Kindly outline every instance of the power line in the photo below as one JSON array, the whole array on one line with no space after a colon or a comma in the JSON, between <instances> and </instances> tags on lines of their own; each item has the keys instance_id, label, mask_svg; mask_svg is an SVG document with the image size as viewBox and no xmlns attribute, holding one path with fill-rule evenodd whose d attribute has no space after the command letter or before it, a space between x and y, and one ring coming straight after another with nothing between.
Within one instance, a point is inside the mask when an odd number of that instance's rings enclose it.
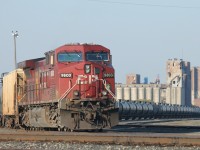
<instances>
[{"instance_id":1,"label":"power line","mask_svg":"<svg viewBox=\"0 0 200 150\"><path fill-rule=\"evenodd\" d=\"M137 3L129 2L125 2L115 1L99 0L89 0L87 1L102 3L116 4L129 5L139 6L152 7L157 7L170 8L174 8L189 9L200 9L200 7L191 6L187 6L173 5L168 5L152 4Z\"/></svg>"}]
</instances>

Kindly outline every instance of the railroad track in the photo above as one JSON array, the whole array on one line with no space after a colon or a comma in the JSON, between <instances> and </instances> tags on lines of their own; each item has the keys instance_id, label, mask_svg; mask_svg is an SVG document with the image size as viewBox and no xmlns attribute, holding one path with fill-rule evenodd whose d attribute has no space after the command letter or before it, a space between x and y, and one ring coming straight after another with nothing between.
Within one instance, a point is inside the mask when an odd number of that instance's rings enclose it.
<instances>
[{"instance_id":1,"label":"railroad track","mask_svg":"<svg viewBox=\"0 0 200 150\"><path fill-rule=\"evenodd\" d=\"M134 122L130 123L126 123L122 122L117 126L111 129L106 129L101 132L84 132L86 131L78 132L70 132L48 131L29 131L18 129L14 129L0 128L0 141L41 141L46 142L50 141L59 142L63 141L64 142L93 143L110 144L136 145L165 145L171 146L175 145L180 146L200 146L200 126L193 127L195 126L179 126L153 125L146 123L149 122L145 120L146 124L142 123L143 121L134 124ZM163 120L158 120L157 123Z\"/></svg>"},{"instance_id":2,"label":"railroad track","mask_svg":"<svg viewBox=\"0 0 200 150\"><path fill-rule=\"evenodd\" d=\"M141 132L166 133L183 133L196 132L200 132L200 120L198 119L160 119L158 120L141 120L135 121L128 120L130 121L124 121L120 122L118 126L116 126L111 130L114 130L116 132Z\"/></svg>"},{"instance_id":3,"label":"railroad track","mask_svg":"<svg viewBox=\"0 0 200 150\"><path fill-rule=\"evenodd\" d=\"M108 131L111 132L117 132L130 133L134 134L135 133L164 133L162 134L169 133L169 134L173 133L178 134L176 133L182 134L187 133L200 132L200 127L194 126L174 126L158 125L119 125L115 127Z\"/></svg>"},{"instance_id":4,"label":"railroad track","mask_svg":"<svg viewBox=\"0 0 200 150\"><path fill-rule=\"evenodd\" d=\"M117 128L133 128L131 127L140 128L159 128L166 129L164 128L168 129L166 128L175 129L199 129L200 132L200 126L179 126L165 125L148 125L144 124L142 125L136 124L134 125L128 124L126 125L118 125L112 129Z\"/></svg>"}]
</instances>

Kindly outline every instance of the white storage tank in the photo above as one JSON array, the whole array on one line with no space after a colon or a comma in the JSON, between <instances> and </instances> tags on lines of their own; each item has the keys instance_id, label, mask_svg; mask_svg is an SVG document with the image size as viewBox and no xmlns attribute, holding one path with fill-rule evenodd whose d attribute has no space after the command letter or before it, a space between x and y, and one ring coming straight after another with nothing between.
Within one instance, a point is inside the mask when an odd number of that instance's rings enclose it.
<instances>
[{"instance_id":1,"label":"white storage tank","mask_svg":"<svg viewBox=\"0 0 200 150\"><path fill-rule=\"evenodd\" d=\"M160 101L160 87L154 87L153 90L153 99L154 103L159 103Z\"/></svg>"},{"instance_id":2,"label":"white storage tank","mask_svg":"<svg viewBox=\"0 0 200 150\"><path fill-rule=\"evenodd\" d=\"M117 87L116 88L116 94L117 100L122 100L123 98L123 87L119 86Z\"/></svg>"},{"instance_id":3,"label":"white storage tank","mask_svg":"<svg viewBox=\"0 0 200 150\"><path fill-rule=\"evenodd\" d=\"M153 101L153 91L152 87L146 87L146 100L151 101Z\"/></svg>"},{"instance_id":4,"label":"white storage tank","mask_svg":"<svg viewBox=\"0 0 200 150\"><path fill-rule=\"evenodd\" d=\"M169 86L166 90L166 103L169 104L173 104L172 101L171 92L171 88Z\"/></svg>"},{"instance_id":5,"label":"white storage tank","mask_svg":"<svg viewBox=\"0 0 200 150\"><path fill-rule=\"evenodd\" d=\"M177 87L177 94L176 92L177 96L176 95L177 99L177 104L180 105L185 105L185 100L184 102L185 98L185 92L184 88L180 87Z\"/></svg>"},{"instance_id":6,"label":"white storage tank","mask_svg":"<svg viewBox=\"0 0 200 150\"><path fill-rule=\"evenodd\" d=\"M124 100L130 100L131 98L131 90L129 86L125 87L124 88Z\"/></svg>"},{"instance_id":7,"label":"white storage tank","mask_svg":"<svg viewBox=\"0 0 200 150\"><path fill-rule=\"evenodd\" d=\"M140 100L144 100L145 98L145 88L143 87L139 87L138 90L139 95L138 93L138 99Z\"/></svg>"},{"instance_id":8,"label":"white storage tank","mask_svg":"<svg viewBox=\"0 0 200 150\"><path fill-rule=\"evenodd\" d=\"M138 89L135 85L134 87L131 87L131 100L135 101L138 100Z\"/></svg>"},{"instance_id":9,"label":"white storage tank","mask_svg":"<svg viewBox=\"0 0 200 150\"><path fill-rule=\"evenodd\" d=\"M177 104L177 88L175 87L176 88L172 87L170 90L171 94L171 104Z\"/></svg>"}]
</instances>

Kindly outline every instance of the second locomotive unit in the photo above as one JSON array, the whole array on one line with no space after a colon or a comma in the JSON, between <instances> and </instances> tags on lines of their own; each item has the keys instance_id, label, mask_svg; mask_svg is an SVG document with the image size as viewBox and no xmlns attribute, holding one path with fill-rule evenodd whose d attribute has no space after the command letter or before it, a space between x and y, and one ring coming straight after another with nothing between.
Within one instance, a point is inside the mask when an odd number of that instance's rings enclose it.
<instances>
[{"instance_id":1,"label":"second locomotive unit","mask_svg":"<svg viewBox=\"0 0 200 150\"><path fill-rule=\"evenodd\" d=\"M100 45L90 44L67 44L56 49L45 53L46 57L28 60L18 63L18 69L14 70L3 77L3 96L2 107L3 119L4 125L9 127L16 126L33 129L38 128L58 128L58 130L64 130L101 129L114 126L118 124L118 109L115 104L114 94L115 90L115 83L114 79L115 77L110 50Z\"/></svg>"}]
</instances>

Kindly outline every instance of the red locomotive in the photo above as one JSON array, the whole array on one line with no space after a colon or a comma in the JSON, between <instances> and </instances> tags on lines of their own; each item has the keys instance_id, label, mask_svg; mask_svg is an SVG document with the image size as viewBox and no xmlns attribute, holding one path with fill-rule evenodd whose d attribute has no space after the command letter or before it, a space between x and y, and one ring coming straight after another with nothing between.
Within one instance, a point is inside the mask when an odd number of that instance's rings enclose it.
<instances>
[{"instance_id":1,"label":"red locomotive","mask_svg":"<svg viewBox=\"0 0 200 150\"><path fill-rule=\"evenodd\" d=\"M46 57L28 60L18 63L18 69L10 73L3 78L3 115L4 125L9 127L12 126L19 126L32 129L39 128L57 128L65 131L69 130L94 129L101 129L114 126L118 124L118 109L115 105L115 99L114 94L115 90L114 69L112 65L112 58L110 54L110 50L100 45L90 44L67 44L56 49L45 53Z\"/></svg>"}]
</instances>

